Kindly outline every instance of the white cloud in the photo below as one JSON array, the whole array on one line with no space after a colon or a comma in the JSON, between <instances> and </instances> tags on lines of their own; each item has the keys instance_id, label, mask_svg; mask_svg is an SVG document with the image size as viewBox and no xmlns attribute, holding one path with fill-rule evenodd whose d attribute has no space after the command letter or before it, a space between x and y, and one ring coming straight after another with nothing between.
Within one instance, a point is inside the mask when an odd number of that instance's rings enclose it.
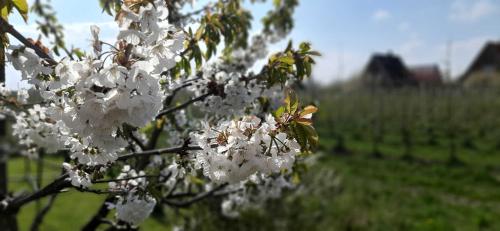
<instances>
[{"instance_id":1,"label":"white cloud","mask_svg":"<svg viewBox=\"0 0 500 231\"><path fill-rule=\"evenodd\" d=\"M483 18L495 13L498 11L498 7L490 0L455 0L451 5L451 9L449 17L452 21L461 22L465 22L469 23L476 22Z\"/></svg>"},{"instance_id":2,"label":"white cloud","mask_svg":"<svg viewBox=\"0 0 500 231\"><path fill-rule=\"evenodd\" d=\"M382 9L377 9L372 15L372 19L375 21L379 22L384 21L392 17L389 11Z\"/></svg>"}]
</instances>

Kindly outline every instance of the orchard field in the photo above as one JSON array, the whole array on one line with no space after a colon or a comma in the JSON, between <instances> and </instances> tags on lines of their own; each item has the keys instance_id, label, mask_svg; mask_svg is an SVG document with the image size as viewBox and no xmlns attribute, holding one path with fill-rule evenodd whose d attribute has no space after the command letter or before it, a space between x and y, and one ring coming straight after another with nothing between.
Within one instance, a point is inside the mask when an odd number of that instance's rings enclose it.
<instances>
[{"instance_id":1,"label":"orchard field","mask_svg":"<svg viewBox=\"0 0 500 231\"><path fill-rule=\"evenodd\" d=\"M315 117L316 127L320 135L320 149L313 158L315 162L303 178L301 186L282 200L269 202L264 210L248 210L238 219L226 218L220 215L220 203L216 203L217 197L184 209L157 211L145 223L141 230L165 230L164 224L171 228L176 224L186 224L193 230L500 230L500 224L500 97L500 93L492 89L468 90L452 88L427 90L417 89L345 91L335 88L303 91L303 96L318 104L321 109ZM83 194L72 189L57 196L55 204L59 209L50 211L42 226L42 230L69 230L84 225L103 201L105 196ZM11 188L30 190L30 182L38 180L26 178L28 171L37 172L37 162L16 158L9 161ZM46 200L42 200L39 205L35 203L22 209L20 220L21 230L28 230L32 219L37 209L42 208ZM45 158L44 182L48 182L60 173L60 158Z\"/></svg>"}]
</instances>

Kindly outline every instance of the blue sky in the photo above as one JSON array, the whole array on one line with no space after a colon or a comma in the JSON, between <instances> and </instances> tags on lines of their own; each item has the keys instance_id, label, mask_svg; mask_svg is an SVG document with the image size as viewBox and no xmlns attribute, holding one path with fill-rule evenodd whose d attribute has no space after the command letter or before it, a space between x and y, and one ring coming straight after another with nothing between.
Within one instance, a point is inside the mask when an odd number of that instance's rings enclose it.
<instances>
[{"instance_id":1,"label":"blue sky","mask_svg":"<svg viewBox=\"0 0 500 231\"><path fill-rule=\"evenodd\" d=\"M372 53L389 51L401 55L408 65L435 63L440 65L444 70L448 44L451 49L451 71L453 76L457 76L464 70L487 40L500 40L500 0L494 0L328 0L302 0L295 14L296 23L295 28L289 38L296 42L303 41L310 41L315 49L319 50L323 55L318 61L314 74L314 79L322 83L327 83L348 78L362 69ZM58 12L59 20L65 25L68 43L83 48L87 47L89 35L89 25L96 24L102 27L104 39L111 40L117 32L111 17L101 13L97 0L52 0L54 7ZM37 33L33 23L25 24L18 17L14 17L11 22L26 35L36 37ZM271 3L260 4L248 4L257 20L263 16ZM10 69L7 74L11 76L7 83L9 87L15 88L20 85L16 74ZM271 50L279 50L285 46L285 42L272 45ZM252 29L256 31L261 30L257 21ZM196 9L202 6L203 0L194 5Z\"/></svg>"}]
</instances>

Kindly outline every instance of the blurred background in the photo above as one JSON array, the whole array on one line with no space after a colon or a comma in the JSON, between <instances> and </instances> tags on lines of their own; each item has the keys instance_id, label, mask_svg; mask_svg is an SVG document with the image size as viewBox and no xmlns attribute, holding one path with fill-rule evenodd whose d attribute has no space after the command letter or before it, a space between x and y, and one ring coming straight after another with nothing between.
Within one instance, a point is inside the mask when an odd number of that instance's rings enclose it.
<instances>
[{"instance_id":1,"label":"blurred background","mask_svg":"<svg viewBox=\"0 0 500 231\"><path fill-rule=\"evenodd\" d=\"M295 42L310 41L315 49L323 54L317 61L312 80L297 89L306 101L318 105L320 109L314 121L320 136L320 148L314 159L315 163L306 173L298 189L289 193L282 199L269 202L264 210L248 210L239 218L224 218L217 213L219 204L208 201L187 210L165 211L169 220L150 218L142 230L164 230L162 224L195 215L199 219L190 221L193 229L214 230L226 229L239 230L500 230L500 117L500 0L423 0L417 1L371 0L342 1L338 0L303 0L295 13L295 27L289 38ZM90 24L101 26L103 40L112 40L117 32L113 18L103 13L97 1L52 0L53 6L65 28L67 43L88 50ZM45 230L70 230L85 223L95 211L102 200L100 195L69 193L61 196L55 204L60 208L52 210L43 226ZM25 173L36 169L22 159L14 159L9 162L11 176L21 179ZM29 37L37 37L35 22L25 23L17 15L11 21L18 30ZM9 68L7 74L7 87L14 89L23 87L19 75ZM248 4L256 19L262 18L272 2L264 4ZM31 221L37 204L23 208L22 215ZM59 174L59 165L45 170L47 181ZM10 187L20 189L28 186L21 180L13 180ZM286 42L272 45L270 52L284 49ZM259 22L254 22L253 30L259 31L261 27ZM197 1L201 7L204 1Z\"/></svg>"}]
</instances>

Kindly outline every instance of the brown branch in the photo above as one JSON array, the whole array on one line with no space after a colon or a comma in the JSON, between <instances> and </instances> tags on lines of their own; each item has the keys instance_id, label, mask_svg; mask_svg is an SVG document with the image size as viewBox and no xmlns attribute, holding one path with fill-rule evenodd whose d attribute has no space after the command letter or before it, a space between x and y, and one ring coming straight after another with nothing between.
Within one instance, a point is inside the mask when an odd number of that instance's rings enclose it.
<instances>
[{"instance_id":1,"label":"brown branch","mask_svg":"<svg viewBox=\"0 0 500 231\"><path fill-rule=\"evenodd\" d=\"M11 25L5 20L2 18L0 18L0 28L3 32L11 34L13 36L24 45L34 50L37 55L41 58L45 60L50 64L53 65L57 65L57 62L46 53L39 47L32 43L25 37L20 33Z\"/></svg>"},{"instance_id":2,"label":"brown branch","mask_svg":"<svg viewBox=\"0 0 500 231\"><path fill-rule=\"evenodd\" d=\"M42 210L38 211L38 212L34 219L30 229L33 231L37 231L42 223L45 216L50 210L52 207L58 194L56 193L57 194L52 194L47 203ZM69 155L64 155L64 162L68 162L70 159ZM62 175L67 171L63 168L59 167L61 170L61 175ZM39 158L43 158L44 150L41 150ZM63 154L66 152L58 152ZM40 159L43 160L45 159Z\"/></svg>"},{"instance_id":3,"label":"brown branch","mask_svg":"<svg viewBox=\"0 0 500 231\"><path fill-rule=\"evenodd\" d=\"M207 97L213 94L213 93L210 92L192 99L182 104L172 108L161 111L157 116L157 118L159 118L164 115L166 115L179 110L183 109L187 107L195 102L204 100Z\"/></svg>"},{"instance_id":4,"label":"brown branch","mask_svg":"<svg viewBox=\"0 0 500 231\"><path fill-rule=\"evenodd\" d=\"M63 174L58 178L48 185L41 189L31 194L27 195L22 195L6 201L7 203L6 207L0 210L0 214L3 213L8 213L13 211L17 211L21 206L30 202L46 196L58 193L63 189L71 186L71 182L67 180L69 174Z\"/></svg>"},{"instance_id":5,"label":"brown branch","mask_svg":"<svg viewBox=\"0 0 500 231\"><path fill-rule=\"evenodd\" d=\"M189 151L202 150L202 148L198 146L190 146L185 145L177 147L151 150L150 150L142 152L134 152L122 155L117 159L120 161L126 160L131 158L142 157L157 155L172 153L177 153L181 154L186 152Z\"/></svg>"},{"instance_id":6,"label":"brown branch","mask_svg":"<svg viewBox=\"0 0 500 231\"><path fill-rule=\"evenodd\" d=\"M172 102L178 92L184 88L191 86L193 84L188 82L174 89L171 94L166 97L164 105L169 106Z\"/></svg>"},{"instance_id":7,"label":"brown branch","mask_svg":"<svg viewBox=\"0 0 500 231\"><path fill-rule=\"evenodd\" d=\"M86 192L95 194L99 195L106 194L123 194L126 192L122 191L104 190L94 189L86 188L76 187L72 187L75 189L80 192Z\"/></svg>"},{"instance_id":8,"label":"brown branch","mask_svg":"<svg viewBox=\"0 0 500 231\"><path fill-rule=\"evenodd\" d=\"M49 200L42 210L39 211L34 220L31 226L30 230L35 231L39 230L39 228L46 214L48 213L52 206L55 201L55 200L58 195L59 194L53 194L49 199Z\"/></svg>"},{"instance_id":9,"label":"brown branch","mask_svg":"<svg viewBox=\"0 0 500 231\"><path fill-rule=\"evenodd\" d=\"M129 178L116 179L98 180L92 181L92 183L104 183L117 182L129 180L144 178L150 178L161 177L161 175L141 175L143 176L127 177Z\"/></svg>"},{"instance_id":10,"label":"brown branch","mask_svg":"<svg viewBox=\"0 0 500 231\"><path fill-rule=\"evenodd\" d=\"M157 144L159 138L163 130L163 127L165 123L163 120L160 125L161 126L154 126L154 129L151 134L151 137L143 150L150 150L155 148ZM171 94L167 96L164 102L164 107L170 106L173 100L179 91L187 87L192 85L192 83L186 83L174 89ZM156 120L162 119L161 118L161 117L157 117Z\"/></svg>"},{"instance_id":11,"label":"brown branch","mask_svg":"<svg viewBox=\"0 0 500 231\"><path fill-rule=\"evenodd\" d=\"M211 196L218 191L222 189L228 185L227 183L218 186L215 188L209 191L201 193L188 200L184 201L175 201L166 199L162 201L164 203L170 206L179 207L187 207L193 204Z\"/></svg>"},{"instance_id":12,"label":"brown branch","mask_svg":"<svg viewBox=\"0 0 500 231\"><path fill-rule=\"evenodd\" d=\"M134 143L138 145L141 149L141 150L145 150L146 149L146 145L137 137L131 132L129 136Z\"/></svg>"}]
</instances>

